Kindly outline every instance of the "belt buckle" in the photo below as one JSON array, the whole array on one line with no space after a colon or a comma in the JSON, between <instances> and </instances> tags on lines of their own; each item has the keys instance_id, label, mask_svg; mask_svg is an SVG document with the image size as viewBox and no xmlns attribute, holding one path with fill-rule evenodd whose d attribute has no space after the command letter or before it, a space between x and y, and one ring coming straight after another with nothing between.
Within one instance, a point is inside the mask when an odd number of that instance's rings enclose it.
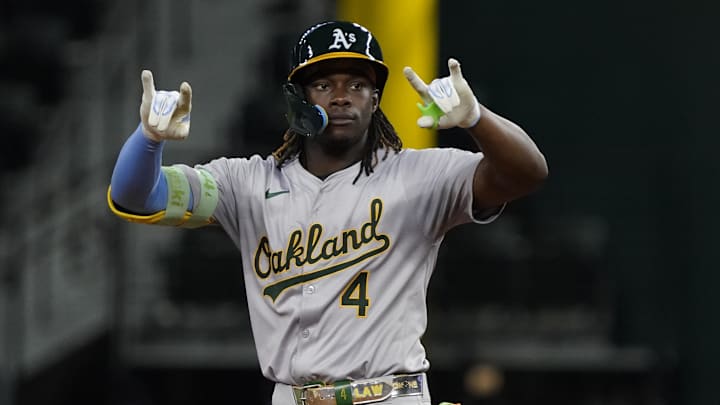
<instances>
[{"instance_id":1,"label":"belt buckle","mask_svg":"<svg viewBox=\"0 0 720 405\"><path fill-rule=\"evenodd\" d=\"M319 388L323 386L322 384L317 383L315 384L311 384L302 386L300 392L300 398L298 398L300 402L300 405L308 405L307 398L307 390L310 389Z\"/></svg>"}]
</instances>

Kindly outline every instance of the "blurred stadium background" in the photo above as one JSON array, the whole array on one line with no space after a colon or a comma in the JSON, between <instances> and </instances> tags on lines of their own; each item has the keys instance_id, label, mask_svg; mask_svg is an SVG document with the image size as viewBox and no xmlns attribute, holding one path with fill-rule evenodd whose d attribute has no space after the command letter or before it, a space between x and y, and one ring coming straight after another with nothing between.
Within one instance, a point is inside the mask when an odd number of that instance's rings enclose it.
<instances>
[{"instance_id":1,"label":"blurred stadium background","mask_svg":"<svg viewBox=\"0 0 720 405\"><path fill-rule=\"evenodd\" d=\"M267 154L279 144L284 125L280 83L286 76L288 52L298 32L310 23L337 16L361 20L377 34L384 48L406 44L430 66L426 73L444 72L447 56L457 57L482 102L526 128L547 156L551 173L545 188L530 198L512 204L493 226L456 228L447 237L429 290L430 327L424 340L432 365L429 377L435 400L456 400L464 404L699 405L720 404L720 318L718 226L718 124L720 3L700 0L568 1L470 1L166 0L76 0L0 0L0 202L0 405L106 404L110 405L269 404L272 386L260 376L252 343L238 253L220 230L183 231L128 225L113 217L105 205L105 193L117 152L138 121L141 68L153 69L158 89L173 89L187 79L194 89L192 137L165 148L165 161L201 162L219 155ZM420 137L443 146L473 147L461 130ZM390 81L401 88L401 66L392 65ZM406 37L389 36L402 26ZM408 129L406 143L418 142ZM417 10L430 10L416 22Z\"/></svg>"}]
</instances>

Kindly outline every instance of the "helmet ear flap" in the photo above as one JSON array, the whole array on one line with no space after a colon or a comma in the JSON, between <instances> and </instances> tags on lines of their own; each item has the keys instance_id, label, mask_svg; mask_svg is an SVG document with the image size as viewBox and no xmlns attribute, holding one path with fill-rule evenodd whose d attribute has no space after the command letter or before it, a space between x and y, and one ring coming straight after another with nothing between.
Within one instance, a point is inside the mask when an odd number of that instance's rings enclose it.
<instances>
[{"instance_id":1,"label":"helmet ear flap","mask_svg":"<svg viewBox=\"0 0 720 405\"><path fill-rule=\"evenodd\" d=\"M287 111L286 116L290 129L299 134L306 136L313 136L321 134L328 125L328 117L326 112L321 106L308 104L301 86L292 82L287 82L283 84L283 93L285 97L287 105Z\"/></svg>"}]
</instances>

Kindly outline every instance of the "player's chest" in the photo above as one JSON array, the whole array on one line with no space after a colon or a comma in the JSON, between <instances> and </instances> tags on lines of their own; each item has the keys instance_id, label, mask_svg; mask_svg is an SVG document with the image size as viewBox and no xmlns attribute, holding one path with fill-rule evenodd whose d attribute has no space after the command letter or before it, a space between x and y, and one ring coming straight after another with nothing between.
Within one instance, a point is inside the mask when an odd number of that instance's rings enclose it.
<instances>
[{"instance_id":1,"label":"player's chest","mask_svg":"<svg viewBox=\"0 0 720 405\"><path fill-rule=\"evenodd\" d=\"M286 245L293 240L299 238L306 240L336 238L362 238L363 232L368 238L373 234L399 231L398 225L404 223L397 216L407 215L409 207L398 187L390 182L378 182L354 184L350 181L330 181L311 185L286 183L268 187L258 207L262 213L263 221L259 230L273 245Z\"/></svg>"}]
</instances>

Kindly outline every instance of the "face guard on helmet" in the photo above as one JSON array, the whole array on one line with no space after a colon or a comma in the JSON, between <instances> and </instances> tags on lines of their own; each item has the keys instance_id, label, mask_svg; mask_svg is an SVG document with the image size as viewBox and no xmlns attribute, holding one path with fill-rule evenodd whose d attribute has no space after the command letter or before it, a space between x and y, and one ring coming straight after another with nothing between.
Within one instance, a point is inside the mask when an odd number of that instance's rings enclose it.
<instances>
[{"instance_id":1,"label":"face guard on helmet","mask_svg":"<svg viewBox=\"0 0 720 405\"><path fill-rule=\"evenodd\" d=\"M341 21L329 21L312 26L302 34L291 55L291 67L287 82L283 86L283 91L287 101L288 111L286 117L292 130L302 135L311 136L321 134L328 122L327 114L321 106L311 105L306 101L299 81L305 68L321 61L339 58L348 58L369 61L375 72L376 86L381 97L389 73L388 67L384 64L381 49L378 42L369 30L359 24Z\"/></svg>"}]
</instances>

